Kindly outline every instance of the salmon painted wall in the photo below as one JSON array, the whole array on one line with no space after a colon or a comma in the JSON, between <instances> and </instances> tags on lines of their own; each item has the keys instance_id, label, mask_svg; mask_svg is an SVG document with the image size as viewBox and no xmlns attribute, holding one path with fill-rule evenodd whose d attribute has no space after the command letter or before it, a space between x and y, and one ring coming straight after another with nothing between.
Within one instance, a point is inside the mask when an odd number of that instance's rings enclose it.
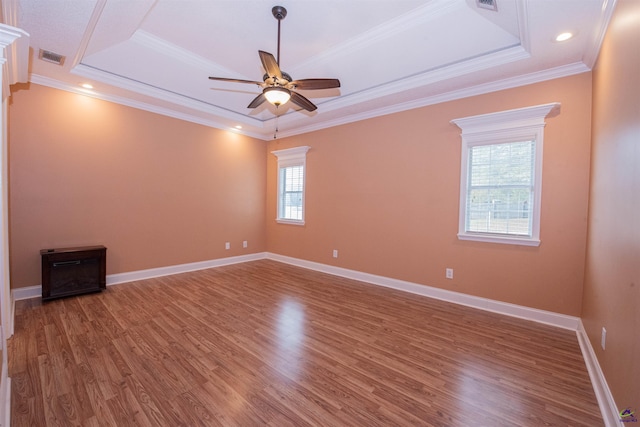
<instances>
[{"instance_id":1,"label":"salmon painted wall","mask_svg":"<svg viewBox=\"0 0 640 427\"><path fill-rule=\"evenodd\" d=\"M497 300L576 316L580 315L585 261L590 153L591 73L584 74L426 107L270 142L267 151L308 145L305 226L276 224L277 157L268 154L267 189L267 247L270 252ZM460 129L450 123L452 119L542 104L561 102L561 115L548 119L545 130L541 227L541 246L531 247L462 241L457 239L461 148ZM454 268L454 280L445 279L445 268ZM332 258L332 249L338 249L339 258Z\"/></svg>"},{"instance_id":2,"label":"salmon painted wall","mask_svg":"<svg viewBox=\"0 0 640 427\"><path fill-rule=\"evenodd\" d=\"M640 131L640 3L636 0L619 0L602 47L598 61L593 71L594 89L592 167L588 247L582 320L619 410L629 407L640 411ZM607 330L606 349L602 349L600 341L603 326Z\"/></svg>"},{"instance_id":3,"label":"salmon painted wall","mask_svg":"<svg viewBox=\"0 0 640 427\"><path fill-rule=\"evenodd\" d=\"M235 134L67 92L32 84L13 93L9 110L10 190L10 245L12 286L16 288L41 284L40 249L101 244L107 247L107 275L265 251L265 142ZM242 249L242 240L248 240L249 248ZM224 243L231 242L231 250L225 250Z\"/></svg>"}]
</instances>

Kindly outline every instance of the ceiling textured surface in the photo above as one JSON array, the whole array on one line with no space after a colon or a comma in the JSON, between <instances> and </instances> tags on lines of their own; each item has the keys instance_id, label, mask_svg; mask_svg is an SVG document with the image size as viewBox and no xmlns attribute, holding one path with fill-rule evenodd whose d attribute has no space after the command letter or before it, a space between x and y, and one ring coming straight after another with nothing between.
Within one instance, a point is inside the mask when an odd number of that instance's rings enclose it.
<instances>
[{"instance_id":1,"label":"ceiling textured surface","mask_svg":"<svg viewBox=\"0 0 640 427\"><path fill-rule=\"evenodd\" d=\"M17 26L30 34L30 81L214 127L242 133L262 139L272 139L277 125L280 136L288 136L444 101L588 71L594 64L615 0L496 0L497 12L478 7L475 0L270 0L14 0L17 5ZM295 79L334 78L341 80L341 88L299 92L318 106L315 112L305 112L290 102L277 108L266 102L254 110L246 107L262 89L257 85L212 81L209 76L261 81L264 73L258 54L259 49L277 55L277 21L270 12L274 5L284 6L289 12L281 24L280 67ZM37 59L41 48L67 57L62 66ZM555 42L555 35L568 30L576 36L563 43ZM81 83L90 83L94 89L81 89Z\"/></svg>"}]
</instances>

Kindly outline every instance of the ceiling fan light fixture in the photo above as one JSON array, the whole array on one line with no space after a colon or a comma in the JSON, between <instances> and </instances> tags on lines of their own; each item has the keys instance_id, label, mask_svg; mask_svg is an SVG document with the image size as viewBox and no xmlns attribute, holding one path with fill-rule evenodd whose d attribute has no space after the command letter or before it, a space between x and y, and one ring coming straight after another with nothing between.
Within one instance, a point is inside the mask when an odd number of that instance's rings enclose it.
<instances>
[{"instance_id":1,"label":"ceiling fan light fixture","mask_svg":"<svg viewBox=\"0 0 640 427\"><path fill-rule=\"evenodd\" d=\"M269 103L270 103L277 107L284 104L289 101L291 96L291 92L287 89L283 87L269 87L263 90L263 94Z\"/></svg>"},{"instance_id":2,"label":"ceiling fan light fixture","mask_svg":"<svg viewBox=\"0 0 640 427\"><path fill-rule=\"evenodd\" d=\"M278 22L277 53L277 59L269 52L259 50L258 53L265 72L262 82L231 78L210 76L209 80L213 80L240 83L256 84L263 88L262 92L251 101L247 108L257 108L266 101L277 107L286 103L290 100L294 104L309 112L315 111L318 107L296 90L316 90L340 88L340 81L334 78L308 79L293 80L290 75L280 70L280 32L281 20L285 18L287 11L283 6L274 6L271 12Z\"/></svg>"}]
</instances>

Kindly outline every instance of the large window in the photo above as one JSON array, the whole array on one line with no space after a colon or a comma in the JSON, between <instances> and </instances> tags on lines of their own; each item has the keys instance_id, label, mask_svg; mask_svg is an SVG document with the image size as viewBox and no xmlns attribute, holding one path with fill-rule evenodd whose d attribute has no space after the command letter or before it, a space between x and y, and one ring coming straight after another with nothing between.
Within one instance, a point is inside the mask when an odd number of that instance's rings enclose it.
<instances>
[{"instance_id":1,"label":"large window","mask_svg":"<svg viewBox=\"0 0 640 427\"><path fill-rule=\"evenodd\" d=\"M462 146L459 225L458 237L463 240L471 240L536 246L540 244L540 214L542 175L542 159L544 118L559 111L560 104L554 103L539 106L453 120L462 130Z\"/></svg>"},{"instance_id":2,"label":"large window","mask_svg":"<svg viewBox=\"0 0 640 427\"><path fill-rule=\"evenodd\" d=\"M535 189L534 182L534 172L536 149L536 141L514 142L473 146L469 148L466 200L465 227L466 232L489 233L531 237L533 229L532 224Z\"/></svg>"},{"instance_id":3,"label":"large window","mask_svg":"<svg viewBox=\"0 0 640 427\"><path fill-rule=\"evenodd\" d=\"M278 184L277 221L282 223L299 224L304 224L305 179L306 158L306 154L310 147L307 146L293 148L275 151L271 152L278 157Z\"/></svg>"}]
</instances>

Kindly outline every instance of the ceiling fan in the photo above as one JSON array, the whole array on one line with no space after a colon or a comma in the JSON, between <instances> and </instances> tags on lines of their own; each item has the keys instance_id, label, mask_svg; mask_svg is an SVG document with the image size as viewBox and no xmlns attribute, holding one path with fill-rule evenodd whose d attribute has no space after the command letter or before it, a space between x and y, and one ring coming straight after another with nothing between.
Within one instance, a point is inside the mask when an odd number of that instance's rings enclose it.
<instances>
[{"instance_id":1,"label":"ceiling fan","mask_svg":"<svg viewBox=\"0 0 640 427\"><path fill-rule=\"evenodd\" d=\"M263 88L263 92L251 101L247 108L255 108L267 101L277 107L284 104L289 101L310 112L316 110L317 106L304 96L294 91L296 89L309 90L328 89L341 87L339 79L323 78L292 80L290 75L285 72L281 71L279 64L280 60L280 28L281 20L286 17L287 11L283 6L273 6L272 13L278 22L277 61L272 54L261 50L258 53L263 66L266 72L263 77L263 82L256 81L218 77L209 77L209 79L214 80L230 82L255 84Z\"/></svg>"}]
</instances>

